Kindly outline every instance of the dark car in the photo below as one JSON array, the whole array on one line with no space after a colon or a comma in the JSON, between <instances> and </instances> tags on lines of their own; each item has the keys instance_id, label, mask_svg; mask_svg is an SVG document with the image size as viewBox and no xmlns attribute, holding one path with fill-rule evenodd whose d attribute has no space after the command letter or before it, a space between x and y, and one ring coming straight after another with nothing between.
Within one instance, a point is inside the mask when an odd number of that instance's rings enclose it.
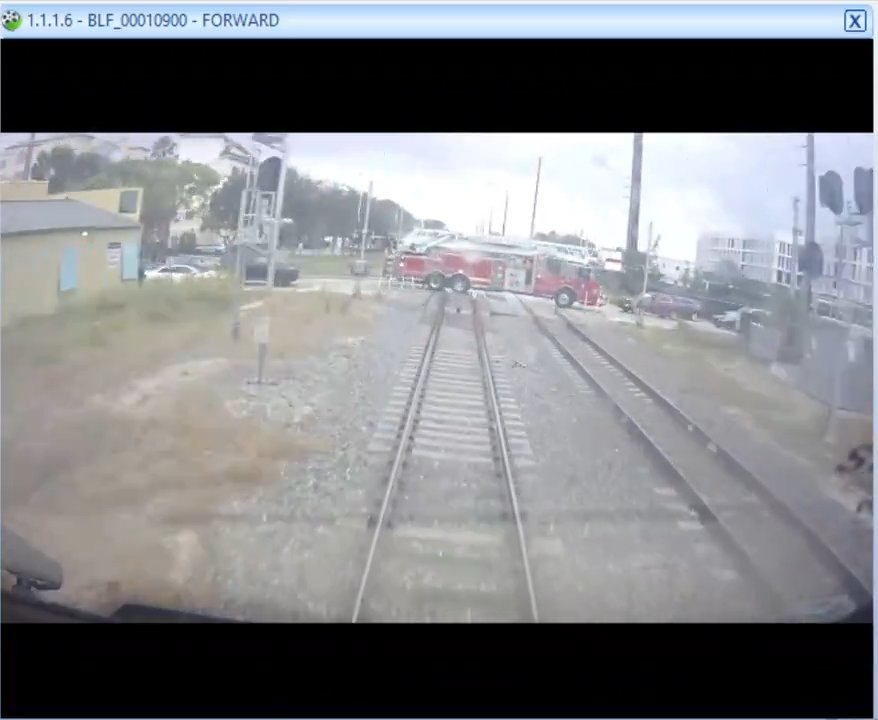
<instances>
[{"instance_id":1,"label":"dark car","mask_svg":"<svg viewBox=\"0 0 878 720\"><path fill-rule=\"evenodd\" d=\"M225 244L215 243L211 244L199 245L194 248L193 254L211 257L222 257L227 251Z\"/></svg>"},{"instance_id":2,"label":"dark car","mask_svg":"<svg viewBox=\"0 0 878 720\"><path fill-rule=\"evenodd\" d=\"M699 302L692 299L660 293L646 293L639 298L636 305L638 309L666 318L681 318L693 320L697 318L702 309Z\"/></svg>"},{"instance_id":3,"label":"dark car","mask_svg":"<svg viewBox=\"0 0 878 720\"><path fill-rule=\"evenodd\" d=\"M295 283L299 277L299 269L291 265L280 263L275 263L274 285L286 287ZM260 259L252 262L246 266L245 281L260 281L265 282L268 274L268 261L264 259Z\"/></svg>"}]
</instances>

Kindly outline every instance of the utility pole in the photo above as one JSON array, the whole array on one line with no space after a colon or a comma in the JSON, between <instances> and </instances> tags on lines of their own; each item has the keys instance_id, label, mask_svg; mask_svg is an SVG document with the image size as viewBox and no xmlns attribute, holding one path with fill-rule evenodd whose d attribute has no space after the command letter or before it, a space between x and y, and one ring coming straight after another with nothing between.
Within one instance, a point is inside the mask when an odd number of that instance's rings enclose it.
<instances>
[{"instance_id":1,"label":"utility pole","mask_svg":"<svg viewBox=\"0 0 878 720\"><path fill-rule=\"evenodd\" d=\"M637 252L638 248L639 223L642 173L643 138L643 133L634 133L630 196L627 239L626 248L629 253Z\"/></svg>"},{"instance_id":2,"label":"utility pole","mask_svg":"<svg viewBox=\"0 0 878 720\"><path fill-rule=\"evenodd\" d=\"M271 298L275 284L276 265L280 231L283 221L283 202L287 173L291 157L291 144L288 135L254 134L253 139L256 143L278 150L278 144L283 146L281 162L272 215L269 228L269 248L266 277L266 291L268 295L264 307L264 312L255 329L254 334L258 349L257 366L257 384L263 384L269 348L272 305ZM259 223L263 217L262 208L262 193L259 188L258 177L259 163L257 162L254 176L254 187L255 205L253 218L255 239L259 239Z\"/></svg>"},{"instance_id":3,"label":"utility pole","mask_svg":"<svg viewBox=\"0 0 878 720\"><path fill-rule=\"evenodd\" d=\"M533 206L531 223L530 228L530 239L534 237L538 197L541 172L542 156L538 160Z\"/></svg>"},{"instance_id":4,"label":"utility pole","mask_svg":"<svg viewBox=\"0 0 878 720\"><path fill-rule=\"evenodd\" d=\"M507 189L505 194L505 198L503 219L501 232L504 237L506 236L506 227L508 210L509 194Z\"/></svg>"},{"instance_id":5,"label":"utility pole","mask_svg":"<svg viewBox=\"0 0 878 720\"><path fill-rule=\"evenodd\" d=\"M810 133L806 137L806 209L804 242L810 248L810 244L815 242L816 206L815 150L814 134ZM806 273L803 278L802 301L804 305L805 318L807 318L810 311L811 293L811 277Z\"/></svg>"},{"instance_id":6,"label":"utility pole","mask_svg":"<svg viewBox=\"0 0 878 720\"><path fill-rule=\"evenodd\" d=\"M644 264L644 272L642 293L644 294L647 292L649 265L650 254L653 248L653 223L651 220L648 227L648 238Z\"/></svg>"},{"instance_id":7,"label":"utility pole","mask_svg":"<svg viewBox=\"0 0 878 720\"><path fill-rule=\"evenodd\" d=\"M402 234L403 212L402 208L399 206L397 216L397 235L396 242L398 248L399 242L401 238Z\"/></svg>"},{"instance_id":8,"label":"utility pole","mask_svg":"<svg viewBox=\"0 0 878 720\"><path fill-rule=\"evenodd\" d=\"M28 143L27 152L25 162L26 166L24 174L25 180L29 181L32 179L33 157L36 133L30 133L30 137Z\"/></svg>"},{"instance_id":9,"label":"utility pole","mask_svg":"<svg viewBox=\"0 0 878 720\"><path fill-rule=\"evenodd\" d=\"M366 236L368 232L370 215L371 203L373 188L373 183L371 180L369 183L367 195L364 221L362 230L360 260L365 261L365 250Z\"/></svg>"},{"instance_id":10,"label":"utility pole","mask_svg":"<svg viewBox=\"0 0 878 720\"><path fill-rule=\"evenodd\" d=\"M493 233L493 209L492 207L489 211L488 226L488 234L490 237Z\"/></svg>"},{"instance_id":11,"label":"utility pole","mask_svg":"<svg viewBox=\"0 0 878 720\"><path fill-rule=\"evenodd\" d=\"M291 144L287 135L283 137L283 153L274 211L275 219L274 226L271 233L267 280L269 293L273 291L276 266L277 251L279 240L280 231L283 221L283 205L286 179L291 157Z\"/></svg>"},{"instance_id":12,"label":"utility pole","mask_svg":"<svg viewBox=\"0 0 878 720\"><path fill-rule=\"evenodd\" d=\"M794 297L798 289L798 247L800 231L798 222L800 198L794 196L793 201L793 214L792 237L791 262L792 267L791 278L791 290Z\"/></svg>"}]
</instances>

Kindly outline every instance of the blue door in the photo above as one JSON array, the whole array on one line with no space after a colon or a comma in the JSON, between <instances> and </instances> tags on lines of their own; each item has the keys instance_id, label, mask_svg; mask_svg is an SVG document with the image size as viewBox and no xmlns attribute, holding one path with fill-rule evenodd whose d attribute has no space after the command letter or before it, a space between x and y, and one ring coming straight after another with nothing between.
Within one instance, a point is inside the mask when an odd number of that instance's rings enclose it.
<instances>
[{"instance_id":1,"label":"blue door","mask_svg":"<svg viewBox=\"0 0 878 720\"><path fill-rule=\"evenodd\" d=\"M137 280L139 269L139 242L135 240L131 240L123 243L122 248L122 280Z\"/></svg>"},{"instance_id":2,"label":"blue door","mask_svg":"<svg viewBox=\"0 0 878 720\"><path fill-rule=\"evenodd\" d=\"M60 292L64 292L76 290L78 286L79 249L75 247L66 247L63 252L59 276L59 288Z\"/></svg>"}]
</instances>

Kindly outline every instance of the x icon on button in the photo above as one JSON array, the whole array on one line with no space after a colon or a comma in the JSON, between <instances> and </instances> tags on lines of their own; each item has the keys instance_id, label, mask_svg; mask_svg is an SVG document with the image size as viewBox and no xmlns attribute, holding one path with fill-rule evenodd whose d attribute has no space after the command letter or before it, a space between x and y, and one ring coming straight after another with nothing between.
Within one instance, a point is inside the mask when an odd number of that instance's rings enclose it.
<instances>
[{"instance_id":1,"label":"x icon on button","mask_svg":"<svg viewBox=\"0 0 878 720\"><path fill-rule=\"evenodd\" d=\"M845 32L860 33L865 33L867 24L867 13L865 9L846 9L844 12L844 28Z\"/></svg>"}]
</instances>

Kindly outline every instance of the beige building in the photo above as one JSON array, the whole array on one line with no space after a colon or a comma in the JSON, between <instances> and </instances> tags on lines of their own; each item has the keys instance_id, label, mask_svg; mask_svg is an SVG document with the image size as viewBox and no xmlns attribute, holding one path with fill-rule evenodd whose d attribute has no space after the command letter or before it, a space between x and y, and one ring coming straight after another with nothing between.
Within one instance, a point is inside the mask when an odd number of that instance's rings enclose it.
<instances>
[{"instance_id":1,"label":"beige building","mask_svg":"<svg viewBox=\"0 0 878 720\"><path fill-rule=\"evenodd\" d=\"M106 211L121 215L134 221L139 221L143 195L143 188L113 188L77 191L66 191L49 195L47 181L14 181L0 183L0 199L7 201L51 199L69 199L78 200Z\"/></svg>"},{"instance_id":2,"label":"beige building","mask_svg":"<svg viewBox=\"0 0 878 720\"><path fill-rule=\"evenodd\" d=\"M105 208L129 208L122 200L123 194L133 189L87 191L84 198L74 198L78 193L67 193L59 196L40 194L39 183L13 183L13 187L0 185L0 279L2 294L2 326L26 317L51 314L63 303L78 298L88 297L129 282L137 282L139 269L141 228L134 213L113 212ZM136 188L138 204L134 211L139 211L140 190Z\"/></svg>"}]
</instances>

